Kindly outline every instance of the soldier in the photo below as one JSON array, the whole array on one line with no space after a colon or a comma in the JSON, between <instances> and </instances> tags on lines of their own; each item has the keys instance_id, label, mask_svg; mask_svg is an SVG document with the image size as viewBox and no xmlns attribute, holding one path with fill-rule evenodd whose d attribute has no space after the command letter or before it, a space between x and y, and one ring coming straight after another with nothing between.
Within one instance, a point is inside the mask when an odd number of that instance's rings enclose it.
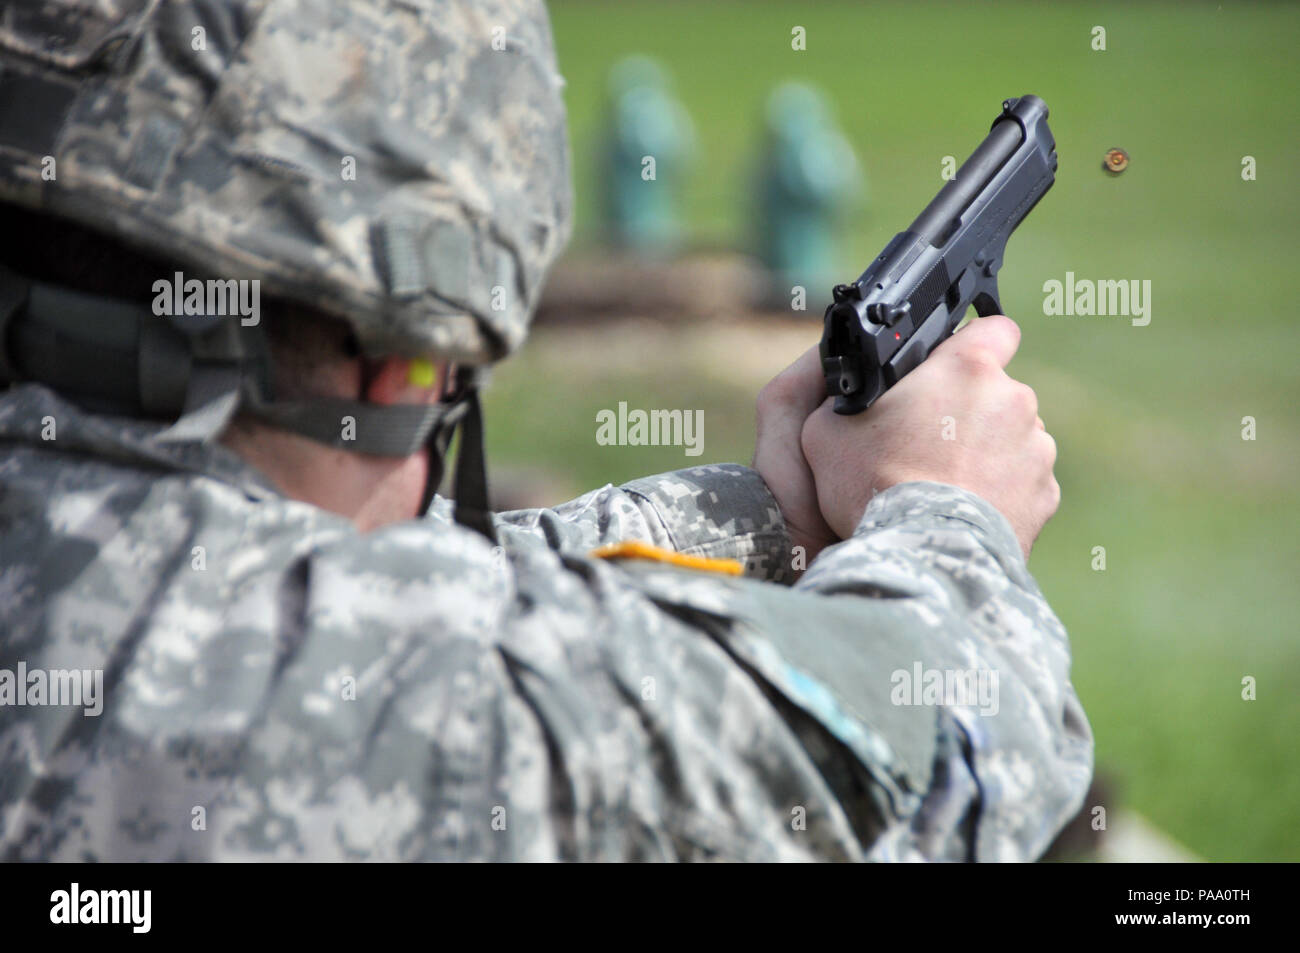
<instances>
[{"instance_id":1,"label":"soldier","mask_svg":"<svg viewBox=\"0 0 1300 953\"><path fill-rule=\"evenodd\" d=\"M0 855L10 860L475 859L1035 859L1079 805L1091 776L1091 733L1068 678L1068 639L1025 566L1030 545L1057 505L1053 446L1028 388L1005 375L1019 335L1007 318L981 318L860 417L835 416L811 351L760 393L754 466L709 465L602 488L554 509L487 513L477 392L484 368L519 347L547 268L568 236L570 184L559 79L540 2L390 2L48 3L37 14L0 20L0 324L9 389L0 396L0 673L27 703L0 696ZM14 674L99 672L101 710L40 704ZM462 427L455 505L434 494L452 428ZM996 688L995 704L962 688L957 675ZM937 420L958 420L960 440L940 440Z\"/></svg>"}]
</instances>

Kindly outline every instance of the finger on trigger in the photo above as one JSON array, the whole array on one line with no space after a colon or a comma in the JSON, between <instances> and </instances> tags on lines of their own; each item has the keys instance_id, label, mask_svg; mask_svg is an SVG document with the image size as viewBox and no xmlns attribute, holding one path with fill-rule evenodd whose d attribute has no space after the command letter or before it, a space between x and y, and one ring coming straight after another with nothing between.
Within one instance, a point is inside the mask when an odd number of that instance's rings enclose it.
<instances>
[{"instance_id":1,"label":"finger on trigger","mask_svg":"<svg viewBox=\"0 0 1300 953\"><path fill-rule=\"evenodd\" d=\"M955 334L942 344L936 352L948 350L958 355L968 351L986 351L991 353L1001 367L1005 368L1015 354L1020 342L1020 330L1014 321L1004 315L993 315L975 319L960 333Z\"/></svg>"}]
</instances>

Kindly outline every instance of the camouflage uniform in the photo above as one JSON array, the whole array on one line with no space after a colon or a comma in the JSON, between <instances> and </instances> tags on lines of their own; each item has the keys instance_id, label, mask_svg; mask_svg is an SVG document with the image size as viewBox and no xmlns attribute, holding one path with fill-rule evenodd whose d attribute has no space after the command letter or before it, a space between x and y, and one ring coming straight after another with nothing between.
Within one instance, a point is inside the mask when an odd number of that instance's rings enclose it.
<instances>
[{"instance_id":1,"label":"camouflage uniform","mask_svg":"<svg viewBox=\"0 0 1300 953\"><path fill-rule=\"evenodd\" d=\"M449 520L443 500L426 519L360 535L345 520L281 496L219 445L161 453L144 425L82 415L42 388L28 385L0 400L0 668L104 668L109 702L99 718L54 707L5 710L0 735L0 844L7 859L808 859L1034 859L1079 804L1091 773L1091 736L1068 679L1068 641L1027 570L1007 522L974 495L938 484L908 483L877 495L854 537L825 551L793 587L775 582L790 557L779 511L756 473L738 466L706 466L599 490L558 508L501 515L501 551ZM891 673L921 663L936 669L994 669L999 675L999 711L891 704ZM585 555L602 542L636 538L692 554L744 558L752 573L739 579L643 561L605 562ZM42 417L58 421L57 441L40 441ZM195 807L205 808L206 830L191 830ZM355 680L355 700L343 700L347 676Z\"/></svg>"},{"instance_id":2,"label":"camouflage uniform","mask_svg":"<svg viewBox=\"0 0 1300 953\"><path fill-rule=\"evenodd\" d=\"M0 855L9 860L386 859L1034 859L1081 802L1091 773L1091 736L1068 678L1068 640L1028 572L1007 521L973 494L939 484L909 483L878 494L852 538L828 549L790 586L791 547L775 499L751 469L709 465L601 489L560 507L496 516L498 545L456 523L441 497L425 517L360 535L346 520L285 496L211 437L178 439L165 423L90 413L36 382L0 394L0 669L103 669L107 699L99 716L59 706L0 707ZM531 3L252 1L231 4L103 0L59 18L13 17L0 24L0 83L33 68L97 78L69 100L56 131L24 147L0 133L0 197L76 217L123 239L245 278L348 317L370 353L437 353L485 363L518 346L547 265L567 235L567 164L547 27ZM895 704L892 675L921 666L998 673L998 713L965 704ZM747 574L735 577L648 560L593 558L593 546L638 539L677 553L743 561ZM358 191L327 186L341 152L358 157ZM90 15L105 20L52 45L39 37ZM56 184L34 178L43 146L61 159ZM206 26L208 56L186 59L193 24ZM505 60L484 52L497 23L505 26ZM515 290L504 312L490 306L490 282Z\"/></svg>"}]
</instances>

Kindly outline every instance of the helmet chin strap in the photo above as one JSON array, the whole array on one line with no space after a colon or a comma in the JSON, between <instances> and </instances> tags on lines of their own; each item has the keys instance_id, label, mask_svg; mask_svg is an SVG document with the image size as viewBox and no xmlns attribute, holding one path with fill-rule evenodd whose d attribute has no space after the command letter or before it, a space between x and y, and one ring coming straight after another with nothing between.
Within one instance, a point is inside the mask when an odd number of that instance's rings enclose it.
<instances>
[{"instance_id":1,"label":"helmet chin strap","mask_svg":"<svg viewBox=\"0 0 1300 953\"><path fill-rule=\"evenodd\" d=\"M454 519L461 525L471 528L496 545L497 539L488 500L482 414L475 369L461 366L455 373L455 388L437 404L377 405L355 400L337 399L286 402L264 401L253 382L245 380L239 407L262 421L329 445L356 452L403 458L424 449L428 452L428 472L418 513L427 514L440 485L452 436L461 430L454 479ZM352 417L355 432L345 439L340 426L344 417Z\"/></svg>"},{"instance_id":2,"label":"helmet chin strap","mask_svg":"<svg viewBox=\"0 0 1300 953\"><path fill-rule=\"evenodd\" d=\"M421 514L428 512L442 478L448 445L458 424L461 430L454 480L454 515L456 522L476 531L496 545L497 539L488 500L483 432L483 421L477 381L472 368L462 367L456 371L456 387L450 401L442 405L457 409L457 413L443 416L433 428L428 439L429 457L428 475L420 509Z\"/></svg>"},{"instance_id":3,"label":"helmet chin strap","mask_svg":"<svg viewBox=\"0 0 1300 953\"><path fill-rule=\"evenodd\" d=\"M153 438L159 443L215 441L239 410L279 428L342 450L402 458L427 448L430 466L419 513L427 513L442 477L447 450L455 430L463 424L454 484L456 521L497 543L487 495L482 418L475 368L458 368L453 392L437 404L380 405L340 398L282 401L270 399L270 358L262 328L222 319L167 320L138 305L34 281L0 266L0 382L40 381L95 412L175 421Z\"/></svg>"},{"instance_id":4,"label":"helmet chin strap","mask_svg":"<svg viewBox=\"0 0 1300 953\"><path fill-rule=\"evenodd\" d=\"M418 513L427 514L441 482L452 437L460 431L453 487L455 521L498 543L488 499L482 414L477 381L472 367L457 370L455 389L439 403L430 405L380 405L341 399L266 403L247 381L238 407L261 421L341 449L384 456L405 457L424 449L428 452L428 471ZM345 416L355 421L355 433L344 440L340 424ZM172 429L180 428L186 417L182 417Z\"/></svg>"}]
</instances>

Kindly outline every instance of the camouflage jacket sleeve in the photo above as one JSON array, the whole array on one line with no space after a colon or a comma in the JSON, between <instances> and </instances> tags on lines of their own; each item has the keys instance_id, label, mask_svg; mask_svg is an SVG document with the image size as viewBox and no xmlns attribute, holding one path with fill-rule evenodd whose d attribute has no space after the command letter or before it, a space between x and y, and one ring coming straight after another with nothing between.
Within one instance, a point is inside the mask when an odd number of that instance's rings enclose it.
<instances>
[{"instance_id":1,"label":"camouflage jacket sleeve","mask_svg":"<svg viewBox=\"0 0 1300 953\"><path fill-rule=\"evenodd\" d=\"M637 666L642 672L659 669L657 702L635 701L635 687L624 697L628 710L663 711L665 690L675 695L700 689L718 699L718 724L694 700L693 717L654 729L677 768L656 779L655 788L681 798L683 815L718 816L707 795L711 783L730 791L728 810L741 816L755 856L896 860L1036 860L1080 804L1092 774L1092 740L1086 718L1069 682L1068 638L1028 571L1011 528L991 506L968 492L931 482L894 486L874 499L853 537L824 551L794 588L697 572L640 560L621 560L610 576L580 569L609 619L574 619L576 629L641 627L654 636ZM711 638L733 663L710 670L700 636ZM697 633L674 649L667 617ZM630 590L648 598L658 611L645 616L627 600ZM717 776L712 782L693 777L708 763ZM678 653L672 679L659 667ZM690 783L670 783L690 763ZM734 841L718 852L747 856ZM709 822L714 838L723 824Z\"/></svg>"},{"instance_id":2,"label":"camouflage jacket sleeve","mask_svg":"<svg viewBox=\"0 0 1300 953\"><path fill-rule=\"evenodd\" d=\"M813 855L855 857L854 841L873 859L1024 860L1039 857L1081 802L1091 776L1093 739L1069 680L1069 640L1028 570L1011 528L995 509L971 493L942 484L914 483L892 488L874 498L853 537L824 551L793 589L745 579L724 583L716 577L632 561L621 562L619 577L669 612L715 637L765 689L779 716L832 787L828 794L854 834L828 850L824 805ZM501 517L506 550L544 540L551 549L578 555L604 542L637 538L680 551L745 559L767 577L779 579L788 545L777 506L756 473L740 466L711 466L647 478L619 488L606 487L553 510L518 511Z\"/></svg>"},{"instance_id":3,"label":"camouflage jacket sleeve","mask_svg":"<svg viewBox=\"0 0 1300 953\"><path fill-rule=\"evenodd\" d=\"M911 483L892 488L873 499L853 537L823 552L796 586L800 592L844 598L846 626L854 615L872 619L870 645L857 649L870 667L846 657L841 665L809 642L780 645L789 663L818 678L833 694L838 687L846 699L877 695L888 685L890 707L902 712L927 710L935 716L933 746L921 738L918 755L902 755L917 783L913 793L920 798L909 820L890 826L872 846L870 856L880 859L1036 860L1080 804L1092 775L1092 737L1086 717L1069 681L1068 637L1030 574L1010 525L994 508L972 493L936 483ZM909 735L903 730L889 740L907 746ZM875 683L868 691L859 681L864 675ZM865 598L870 606L847 608Z\"/></svg>"},{"instance_id":4,"label":"camouflage jacket sleeve","mask_svg":"<svg viewBox=\"0 0 1300 953\"><path fill-rule=\"evenodd\" d=\"M729 585L666 567L627 563L623 574L662 608L710 633L758 684L828 788L822 797L787 795L790 824L802 824L815 856L895 860L1032 860L1040 856L1083 800L1092 772L1092 738L1085 716L1069 681L1068 638L1029 574L1010 526L991 506L968 492L940 484L911 482L877 495L853 537L823 552L793 589L741 579ZM850 839L832 834L838 826L853 831Z\"/></svg>"},{"instance_id":5,"label":"camouflage jacket sleeve","mask_svg":"<svg viewBox=\"0 0 1300 953\"><path fill-rule=\"evenodd\" d=\"M540 534L553 549L584 553L607 543L637 540L684 554L740 560L750 574L780 581L790 546L779 507L761 477L752 469L734 464L700 466L638 479L618 487L608 485L551 509L527 509L497 515L503 545L509 548L520 533Z\"/></svg>"}]
</instances>

